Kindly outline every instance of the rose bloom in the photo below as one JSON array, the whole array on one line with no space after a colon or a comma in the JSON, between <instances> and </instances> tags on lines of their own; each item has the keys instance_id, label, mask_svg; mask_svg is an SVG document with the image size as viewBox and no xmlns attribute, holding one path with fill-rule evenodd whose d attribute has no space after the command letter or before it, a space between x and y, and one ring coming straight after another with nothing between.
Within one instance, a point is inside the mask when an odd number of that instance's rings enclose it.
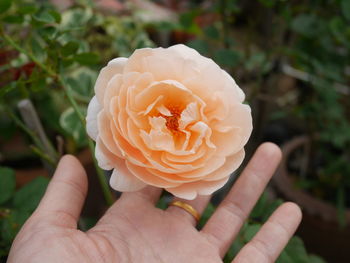
<instances>
[{"instance_id":1,"label":"rose bloom","mask_svg":"<svg viewBox=\"0 0 350 263\"><path fill-rule=\"evenodd\" d=\"M250 107L242 103L245 98L243 91L239 88L231 76L210 59L202 56L194 50L184 45L177 45L167 48L145 48L136 50L129 58L117 58L112 60L101 70L95 85L95 94L89 105L86 119L88 135L97 142L95 153L99 166L107 171L113 169L110 181L111 187L119 191L137 191L148 185L163 188L178 197L190 200L199 195L208 195L220 188L228 181L230 174L238 168L244 159L244 146L247 142L252 130L252 120Z\"/></svg>"}]
</instances>

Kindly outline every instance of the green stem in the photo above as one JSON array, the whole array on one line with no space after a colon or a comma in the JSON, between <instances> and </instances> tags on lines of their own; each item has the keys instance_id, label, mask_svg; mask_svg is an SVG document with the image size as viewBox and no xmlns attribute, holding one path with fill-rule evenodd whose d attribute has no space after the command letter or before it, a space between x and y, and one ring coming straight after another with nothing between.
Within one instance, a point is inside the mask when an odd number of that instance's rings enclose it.
<instances>
[{"instance_id":1,"label":"green stem","mask_svg":"<svg viewBox=\"0 0 350 263\"><path fill-rule=\"evenodd\" d=\"M28 52L15 42L10 36L6 35L2 29L0 29L1 34L5 40L6 41L14 48L21 53L22 53L29 57L34 63L51 76L58 76L52 70L48 68L42 63L32 54Z\"/></svg>"},{"instance_id":2,"label":"green stem","mask_svg":"<svg viewBox=\"0 0 350 263\"><path fill-rule=\"evenodd\" d=\"M53 159L47 154L42 151L37 147L33 145L30 146L30 147L33 152L39 156L39 157L47 162L54 167L55 167L56 164L57 166L57 162L55 160L51 160Z\"/></svg>"},{"instance_id":3,"label":"green stem","mask_svg":"<svg viewBox=\"0 0 350 263\"><path fill-rule=\"evenodd\" d=\"M79 119L83 126L85 126L85 119L78 106L70 90L66 84L64 79L38 60L34 55L28 52L17 44L11 37L5 34L1 27L0 32L5 40L9 44L14 48L27 56L39 67L50 76L55 79L61 84L66 95L71 105L78 116ZM106 202L109 205L113 204L114 199L112 194L110 190L106 179L102 170L98 166L97 161L94 155L94 145L92 141L87 135L89 148L91 152L98 177Z\"/></svg>"},{"instance_id":4,"label":"green stem","mask_svg":"<svg viewBox=\"0 0 350 263\"><path fill-rule=\"evenodd\" d=\"M35 144L38 144L40 141L37 137L35 133L34 133L29 129L26 126L21 120L6 107L5 106L5 111L8 113L9 117L13 120L15 124L19 127L32 139Z\"/></svg>"}]
</instances>

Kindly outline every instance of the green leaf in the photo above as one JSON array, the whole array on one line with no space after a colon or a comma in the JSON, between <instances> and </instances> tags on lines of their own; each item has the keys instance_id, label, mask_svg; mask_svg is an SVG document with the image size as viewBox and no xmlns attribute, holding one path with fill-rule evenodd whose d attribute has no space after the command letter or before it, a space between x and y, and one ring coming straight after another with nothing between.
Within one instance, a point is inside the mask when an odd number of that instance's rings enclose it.
<instances>
[{"instance_id":1,"label":"green leaf","mask_svg":"<svg viewBox=\"0 0 350 263\"><path fill-rule=\"evenodd\" d=\"M85 52L87 53L81 53L74 56L74 60L78 62L79 64L86 65L93 65L98 63L99 61L99 56L97 54L89 52Z\"/></svg>"},{"instance_id":2,"label":"green leaf","mask_svg":"<svg viewBox=\"0 0 350 263\"><path fill-rule=\"evenodd\" d=\"M78 43L74 41L71 41L67 43L63 46L61 51L63 56L67 57L68 56L72 55L77 52L77 51L79 48L79 43Z\"/></svg>"},{"instance_id":3,"label":"green leaf","mask_svg":"<svg viewBox=\"0 0 350 263\"><path fill-rule=\"evenodd\" d=\"M289 241L289 242L284 251L285 254L288 254L284 257L290 256L289 257L294 260L290 262L306 263L310 263L309 258L305 248L303 242L299 237L295 236ZM276 262L281 263L287 262L289 261L285 261L279 260Z\"/></svg>"},{"instance_id":4,"label":"green leaf","mask_svg":"<svg viewBox=\"0 0 350 263\"><path fill-rule=\"evenodd\" d=\"M190 11L180 14L179 21L182 27L186 29L190 28L194 22L195 17L198 15L198 11L197 10L194 10Z\"/></svg>"},{"instance_id":5,"label":"green leaf","mask_svg":"<svg viewBox=\"0 0 350 263\"><path fill-rule=\"evenodd\" d=\"M42 76L38 76L40 77L36 79L36 80L31 83L31 90L34 92L39 92L45 89L46 85L46 78Z\"/></svg>"},{"instance_id":6,"label":"green leaf","mask_svg":"<svg viewBox=\"0 0 350 263\"><path fill-rule=\"evenodd\" d=\"M250 56L245 62L245 67L249 70L257 69L261 69L262 66L267 59L267 57L265 53L261 52L257 53L255 53Z\"/></svg>"},{"instance_id":7,"label":"green leaf","mask_svg":"<svg viewBox=\"0 0 350 263\"><path fill-rule=\"evenodd\" d=\"M256 234L259 230L260 230L261 226L260 224L252 224L247 226L244 232L244 238L246 242L250 241Z\"/></svg>"},{"instance_id":8,"label":"green leaf","mask_svg":"<svg viewBox=\"0 0 350 263\"><path fill-rule=\"evenodd\" d=\"M62 24L65 28L70 29L76 27L81 27L86 26L87 23L93 18L95 14L93 13L91 8L73 8L66 10L63 14Z\"/></svg>"},{"instance_id":9,"label":"green leaf","mask_svg":"<svg viewBox=\"0 0 350 263\"><path fill-rule=\"evenodd\" d=\"M45 11L38 14L33 15L33 19L38 22L41 23L47 24L51 24L56 22L56 20L55 16L50 13L51 12Z\"/></svg>"},{"instance_id":10,"label":"green leaf","mask_svg":"<svg viewBox=\"0 0 350 263\"><path fill-rule=\"evenodd\" d=\"M276 261L276 263L291 263L300 262L298 261L294 261L292 255L289 255L284 249Z\"/></svg>"},{"instance_id":11,"label":"green leaf","mask_svg":"<svg viewBox=\"0 0 350 263\"><path fill-rule=\"evenodd\" d=\"M342 0L341 3L341 10L345 18L350 21L350 1L348 0Z\"/></svg>"},{"instance_id":12,"label":"green leaf","mask_svg":"<svg viewBox=\"0 0 350 263\"><path fill-rule=\"evenodd\" d=\"M4 13L5 12L9 9L10 9L10 8L12 4L12 0L1 0L0 3L0 14Z\"/></svg>"},{"instance_id":13,"label":"green leaf","mask_svg":"<svg viewBox=\"0 0 350 263\"><path fill-rule=\"evenodd\" d=\"M338 222L340 226L340 227L344 228L345 227L347 222L346 219L346 206L345 191L343 186L339 186L338 190L337 191L337 212Z\"/></svg>"},{"instance_id":14,"label":"green leaf","mask_svg":"<svg viewBox=\"0 0 350 263\"><path fill-rule=\"evenodd\" d=\"M211 216L214 213L215 209L214 205L211 203L209 203L204 212L203 212L198 225L199 225L200 228L203 227L208 220Z\"/></svg>"},{"instance_id":15,"label":"green leaf","mask_svg":"<svg viewBox=\"0 0 350 263\"><path fill-rule=\"evenodd\" d=\"M258 1L266 7L270 8L276 5L277 3L277 1L273 0L260 0Z\"/></svg>"},{"instance_id":16,"label":"green leaf","mask_svg":"<svg viewBox=\"0 0 350 263\"><path fill-rule=\"evenodd\" d=\"M51 10L47 12L54 18L54 19L56 23L60 23L61 21L61 16L59 12L58 14L58 12L54 10Z\"/></svg>"},{"instance_id":17,"label":"green leaf","mask_svg":"<svg viewBox=\"0 0 350 263\"><path fill-rule=\"evenodd\" d=\"M12 24L19 24L23 23L24 19L24 17L23 16L15 15L9 15L4 18L3 19L4 22Z\"/></svg>"},{"instance_id":18,"label":"green leaf","mask_svg":"<svg viewBox=\"0 0 350 263\"><path fill-rule=\"evenodd\" d=\"M39 38L37 38L33 37L31 40L30 45L31 43L31 50L33 54L38 60L43 61L45 60L46 56L46 52L44 48L43 48L41 43L39 42Z\"/></svg>"},{"instance_id":19,"label":"green leaf","mask_svg":"<svg viewBox=\"0 0 350 263\"><path fill-rule=\"evenodd\" d=\"M82 229L84 232L90 229L95 226L98 221L98 219L93 217L81 217L79 222L80 224L78 225L82 227L81 231Z\"/></svg>"},{"instance_id":20,"label":"green leaf","mask_svg":"<svg viewBox=\"0 0 350 263\"><path fill-rule=\"evenodd\" d=\"M191 10L191 11L184 13L180 14L179 21L183 31L186 32L194 34L198 34L201 32L201 28L195 23L195 19L199 12L198 10Z\"/></svg>"},{"instance_id":21,"label":"green leaf","mask_svg":"<svg viewBox=\"0 0 350 263\"><path fill-rule=\"evenodd\" d=\"M9 244L11 244L21 227L24 223L29 217L31 213L25 210L18 210L14 209L16 210L10 210L9 214L2 220L1 229L0 234L1 232L1 241L3 241Z\"/></svg>"},{"instance_id":22,"label":"green leaf","mask_svg":"<svg viewBox=\"0 0 350 263\"><path fill-rule=\"evenodd\" d=\"M340 17L334 17L329 21L329 25L331 32L338 41L342 43L347 44L348 41L345 33L347 29L346 21Z\"/></svg>"},{"instance_id":23,"label":"green leaf","mask_svg":"<svg viewBox=\"0 0 350 263\"><path fill-rule=\"evenodd\" d=\"M316 36L321 32L322 26L321 20L316 16L312 14L300 14L293 19L291 26L292 30L303 35L307 37L312 37Z\"/></svg>"},{"instance_id":24,"label":"green leaf","mask_svg":"<svg viewBox=\"0 0 350 263\"><path fill-rule=\"evenodd\" d=\"M44 177L38 177L33 180L24 186L15 193L13 203L14 207L21 210L30 212L34 211L39 203L39 202L44 194L49 181L49 179Z\"/></svg>"},{"instance_id":25,"label":"green leaf","mask_svg":"<svg viewBox=\"0 0 350 263\"><path fill-rule=\"evenodd\" d=\"M75 78L69 78L68 77L67 82L72 91L78 95L86 98L87 99L91 98L92 97L93 89L93 85L92 80L90 75L85 73L81 73Z\"/></svg>"},{"instance_id":26,"label":"green leaf","mask_svg":"<svg viewBox=\"0 0 350 263\"><path fill-rule=\"evenodd\" d=\"M195 39L190 41L186 44L190 47L193 48L199 52L199 53L203 55L208 54L209 51L209 47L208 42L200 39Z\"/></svg>"},{"instance_id":27,"label":"green leaf","mask_svg":"<svg viewBox=\"0 0 350 263\"><path fill-rule=\"evenodd\" d=\"M85 129L82 125L80 121L78 116L72 107L70 107L62 113L62 114L59 121L61 126L68 134L72 136L78 145L82 145L86 143Z\"/></svg>"},{"instance_id":28,"label":"green leaf","mask_svg":"<svg viewBox=\"0 0 350 263\"><path fill-rule=\"evenodd\" d=\"M264 192L259 199L252 211L250 215L250 218L254 218L253 219L262 217L266 209L269 204L268 203L267 194L268 193Z\"/></svg>"},{"instance_id":29,"label":"green leaf","mask_svg":"<svg viewBox=\"0 0 350 263\"><path fill-rule=\"evenodd\" d=\"M220 33L218 29L213 25L211 25L207 27L204 30L204 34L209 37L213 39L218 40L220 37Z\"/></svg>"},{"instance_id":30,"label":"green leaf","mask_svg":"<svg viewBox=\"0 0 350 263\"><path fill-rule=\"evenodd\" d=\"M234 258L242 248L245 244L240 235L239 233L239 235L234 242L233 242L225 256L223 261L225 262L223 263L231 263Z\"/></svg>"},{"instance_id":31,"label":"green leaf","mask_svg":"<svg viewBox=\"0 0 350 263\"><path fill-rule=\"evenodd\" d=\"M15 174L13 170L9 168L4 167L0 167L0 204L2 204L9 200L13 194L15 190L16 181L15 180Z\"/></svg>"},{"instance_id":32,"label":"green leaf","mask_svg":"<svg viewBox=\"0 0 350 263\"><path fill-rule=\"evenodd\" d=\"M0 98L2 98L8 93L16 89L16 82L14 81L5 86L1 87L0 92Z\"/></svg>"},{"instance_id":33,"label":"green leaf","mask_svg":"<svg viewBox=\"0 0 350 263\"><path fill-rule=\"evenodd\" d=\"M168 207L169 200L168 200L167 196L162 196L159 200L156 205L157 208L164 210Z\"/></svg>"},{"instance_id":34,"label":"green leaf","mask_svg":"<svg viewBox=\"0 0 350 263\"><path fill-rule=\"evenodd\" d=\"M51 40L55 38L57 36L58 30L56 27L52 26L45 26L47 27L40 28L38 31L38 32L44 39Z\"/></svg>"},{"instance_id":35,"label":"green leaf","mask_svg":"<svg viewBox=\"0 0 350 263\"><path fill-rule=\"evenodd\" d=\"M320 257L315 255L310 254L312 255L309 255L309 259L308 263L325 263L327 262Z\"/></svg>"},{"instance_id":36,"label":"green leaf","mask_svg":"<svg viewBox=\"0 0 350 263\"><path fill-rule=\"evenodd\" d=\"M218 49L214 54L214 60L219 64L222 66L233 67L237 65L239 63L240 59L240 54L237 52L233 50L225 49Z\"/></svg>"},{"instance_id":37,"label":"green leaf","mask_svg":"<svg viewBox=\"0 0 350 263\"><path fill-rule=\"evenodd\" d=\"M21 14L31 14L35 13L38 9L34 4L26 3L20 3L22 4L18 6L18 12Z\"/></svg>"}]
</instances>

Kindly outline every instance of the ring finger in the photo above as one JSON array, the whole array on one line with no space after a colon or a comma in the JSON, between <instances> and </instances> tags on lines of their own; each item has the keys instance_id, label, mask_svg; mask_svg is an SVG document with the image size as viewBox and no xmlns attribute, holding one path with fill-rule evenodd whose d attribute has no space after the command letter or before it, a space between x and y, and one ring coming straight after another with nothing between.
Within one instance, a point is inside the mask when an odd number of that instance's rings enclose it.
<instances>
[{"instance_id":1,"label":"ring finger","mask_svg":"<svg viewBox=\"0 0 350 263\"><path fill-rule=\"evenodd\" d=\"M176 201L179 201L186 204L190 206L200 215L201 215L207 206L210 200L211 196L198 196L196 199L192 200L186 200L179 198L175 197L171 203L170 204ZM188 220L194 227L198 222L194 215L187 211L183 208L174 205L170 205L167 209L166 211L171 214L175 216L183 218L184 220Z\"/></svg>"}]
</instances>

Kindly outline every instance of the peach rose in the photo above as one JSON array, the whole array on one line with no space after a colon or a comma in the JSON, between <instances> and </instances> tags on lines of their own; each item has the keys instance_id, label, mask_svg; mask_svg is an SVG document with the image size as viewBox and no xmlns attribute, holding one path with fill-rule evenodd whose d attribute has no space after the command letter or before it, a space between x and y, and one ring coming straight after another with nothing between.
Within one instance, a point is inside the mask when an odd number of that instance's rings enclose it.
<instances>
[{"instance_id":1,"label":"peach rose","mask_svg":"<svg viewBox=\"0 0 350 263\"><path fill-rule=\"evenodd\" d=\"M90 102L86 119L88 135L96 142L95 155L101 168L107 170L114 169L110 181L112 188L119 191L137 191L148 185L163 188L174 195L186 199L193 199L198 195L208 195L220 188L227 182L231 173L239 167L245 157L244 146L247 142L252 130L251 108L243 103L245 95L230 76L210 59L202 56L194 50L183 45L176 45L168 48L146 48L137 50L128 58L116 58L111 61L101 70L95 85L95 95Z\"/></svg>"}]
</instances>

